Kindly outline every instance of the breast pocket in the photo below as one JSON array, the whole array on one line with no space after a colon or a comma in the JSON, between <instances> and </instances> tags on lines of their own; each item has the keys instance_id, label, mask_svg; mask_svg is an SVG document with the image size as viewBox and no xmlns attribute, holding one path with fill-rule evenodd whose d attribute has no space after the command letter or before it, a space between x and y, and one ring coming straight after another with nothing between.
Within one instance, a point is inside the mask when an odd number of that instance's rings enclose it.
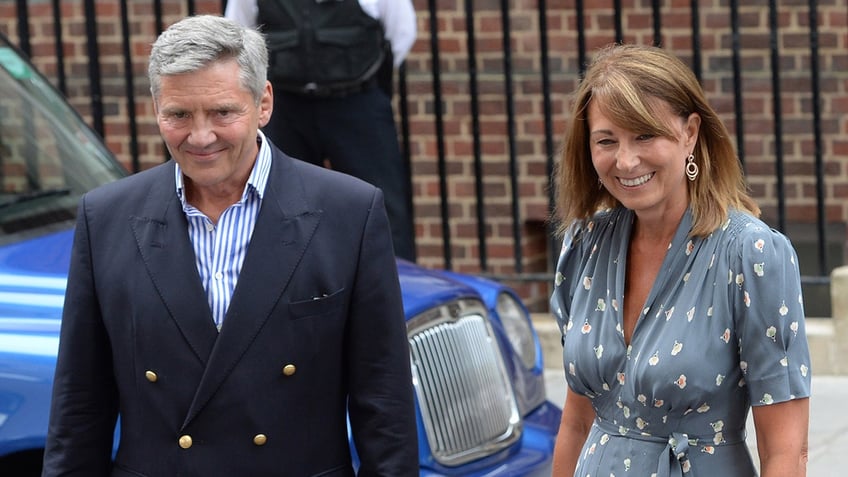
<instances>
[{"instance_id":1,"label":"breast pocket","mask_svg":"<svg viewBox=\"0 0 848 477\"><path fill-rule=\"evenodd\" d=\"M300 319L320 316L337 311L344 306L346 296L345 289L343 288L331 293L318 295L308 299L290 302L289 307L290 316L295 320Z\"/></svg>"}]
</instances>

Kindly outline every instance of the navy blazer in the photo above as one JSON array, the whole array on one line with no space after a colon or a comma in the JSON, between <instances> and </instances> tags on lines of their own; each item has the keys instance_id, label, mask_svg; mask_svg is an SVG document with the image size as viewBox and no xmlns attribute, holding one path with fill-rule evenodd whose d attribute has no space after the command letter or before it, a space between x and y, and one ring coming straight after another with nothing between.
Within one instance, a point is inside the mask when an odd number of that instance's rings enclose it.
<instances>
[{"instance_id":1,"label":"navy blazer","mask_svg":"<svg viewBox=\"0 0 848 477\"><path fill-rule=\"evenodd\" d=\"M417 433L407 337L396 267L381 191L361 180L294 160L273 147L273 159L265 195L234 294L219 334L199 278L185 216L175 192L173 161L91 191L80 202L61 332L43 476L354 476L347 430L347 415L361 462L359 476L418 476ZM112 461L113 428L120 413L120 446Z\"/></svg>"}]
</instances>

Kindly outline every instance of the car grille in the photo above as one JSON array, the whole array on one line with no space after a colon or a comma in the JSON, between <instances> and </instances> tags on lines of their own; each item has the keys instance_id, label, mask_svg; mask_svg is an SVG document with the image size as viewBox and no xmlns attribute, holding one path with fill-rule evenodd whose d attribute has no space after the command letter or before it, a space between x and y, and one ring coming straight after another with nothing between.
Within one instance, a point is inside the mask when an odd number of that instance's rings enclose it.
<instances>
[{"instance_id":1,"label":"car grille","mask_svg":"<svg viewBox=\"0 0 848 477\"><path fill-rule=\"evenodd\" d=\"M426 433L433 457L441 464L449 466L459 465L495 453L516 441L521 435L520 415L498 343L486 315L486 309L479 301L459 300L446 305L432 309L410 321L408 326L414 382Z\"/></svg>"}]
</instances>

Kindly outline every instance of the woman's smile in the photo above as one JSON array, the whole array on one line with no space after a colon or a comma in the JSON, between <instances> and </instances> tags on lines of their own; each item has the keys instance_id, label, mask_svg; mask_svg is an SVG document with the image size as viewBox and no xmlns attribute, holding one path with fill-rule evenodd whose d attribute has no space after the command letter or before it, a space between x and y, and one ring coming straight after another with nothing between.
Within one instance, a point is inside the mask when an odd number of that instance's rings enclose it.
<instances>
[{"instance_id":1,"label":"woman's smile","mask_svg":"<svg viewBox=\"0 0 848 477\"><path fill-rule=\"evenodd\" d=\"M652 179L656 172L652 172L647 174L633 178L629 178L617 177L620 184L626 187L636 187L646 183Z\"/></svg>"}]
</instances>

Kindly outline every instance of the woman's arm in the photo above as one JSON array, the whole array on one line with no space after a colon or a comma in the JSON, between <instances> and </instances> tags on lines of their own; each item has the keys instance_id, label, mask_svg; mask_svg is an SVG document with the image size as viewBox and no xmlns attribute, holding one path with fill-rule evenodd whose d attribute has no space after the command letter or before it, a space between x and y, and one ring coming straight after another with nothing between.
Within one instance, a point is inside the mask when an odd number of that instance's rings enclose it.
<instances>
[{"instance_id":1,"label":"woman's arm","mask_svg":"<svg viewBox=\"0 0 848 477\"><path fill-rule=\"evenodd\" d=\"M568 389L554 451L553 472L553 477L565 477L573 475L579 458L582 447L587 437L595 417L595 412L589 399Z\"/></svg>"},{"instance_id":2,"label":"woman's arm","mask_svg":"<svg viewBox=\"0 0 848 477\"><path fill-rule=\"evenodd\" d=\"M756 432L758 452L762 477L806 477L806 466L808 458L809 398L802 398L769 405L753 406L752 411Z\"/></svg>"}]
</instances>

